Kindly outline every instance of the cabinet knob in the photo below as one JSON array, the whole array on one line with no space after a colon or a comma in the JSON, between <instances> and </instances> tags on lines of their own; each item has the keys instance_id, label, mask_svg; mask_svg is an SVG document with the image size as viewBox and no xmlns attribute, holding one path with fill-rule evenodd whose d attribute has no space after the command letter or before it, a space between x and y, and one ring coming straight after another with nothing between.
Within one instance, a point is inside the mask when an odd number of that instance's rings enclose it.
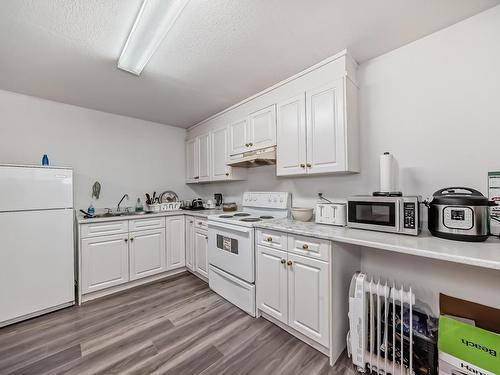
<instances>
[{"instance_id":1,"label":"cabinet knob","mask_svg":"<svg viewBox=\"0 0 500 375\"><path fill-rule=\"evenodd\" d=\"M309 163L308 163L305 165L309 168L313 166Z\"/></svg>"},{"instance_id":2,"label":"cabinet knob","mask_svg":"<svg viewBox=\"0 0 500 375\"><path fill-rule=\"evenodd\" d=\"M250 148L252 145L253 147L253 143L249 143Z\"/></svg>"},{"instance_id":3,"label":"cabinet knob","mask_svg":"<svg viewBox=\"0 0 500 375\"><path fill-rule=\"evenodd\" d=\"M306 250L308 249L308 245L307 244L303 244L302 247L305 251Z\"/></svg>"},{"instance_id":4,"label":"cabinet knob","mask_svg":"<svg viewBox=\"0 0 500 375\"><path fill-rule=\"evenodd\" d=\"M190 221L190 224L193 224L193 221Z\"/></svg>"},{"instance_id":5,"label":"cabinet knob","mask_svg":"<svg viewBox=\"0 0 500 375\"><path fill-rule=\"evenodd\" d=\"M128 239L126 238L125 237L124 242L128 242Z\"/></svg>"},{"instance_id":6,"label":"cabinet knob","mask_svg":"<svg viewBox=\"0 0 500 375\"><path fill-rule=\"evenodd\" d=\"M266 241L268 242L272 242L273 238L272 240L272 237L267 237Z\"/></svg>"},{"instance_id":7,"label":"cabinet knob","mask_svg":"<svg viewBox=\"0 0 500 375\"><path fill-rule=\"evenodd\" d=\"M208 240L208 236L204 236L206 237L204 238Z\"/></svg>"},{"instance_id":8,"label":"cabinet knob","mask_svg":"<svg viewBox=\"0 0 500 375\"><path fill-rule=\"evenodd\" d=\"M247 143L246 142L245 147L249 147L249 144Z\"/></svg>"},{"instance_id":9,"label":"cabinet knob","mask_svg":"<svg viewBox=\"0 0 500 375\"><path fill-rule=\"evenodd\" d=\"M226 176L229 176L229 173L225 173Z\"/></svg>"},{"instance_id":10,"label":"cabinet knob","mask_svg":"<svg viewBox=\"0 0 500 375\"><path fill-rule=\"evenodd\" d=\"M199 176L195 176L194 179L199 179Z\"/></svg>"},{"instance_id":11,"label":"cabinet knob","mask_svg":"<svg viewBox=\"0 0 500 375\"><path fill-rule=\"evenodd\" d=\"M300 164L301 169L302 168L305 168L305 164Z\"/></svg>"},{"instance_id":12,"label":"cabinet knob","mask_svg":"<svg viewBox=\"0 0 500 375\"><path fill-rule=\"evenodd\" d=\"M288 266L292 266L293 263L290 259L287 263Z\"/></svg>"},{"instance_id":13,"label":"cabinet knob","mask_svg":"<svg viewBox=\"0 0 500 375\"><path fill-rule=\"evenodd\" d=\"M133 242L134 240L134 238L130 238L130 241Z\"/></svg>"},{"instance_id":14,"label":"cabinet knob","mask_svg":"<svg viewBox=\"0 0 500 375\"><path fill-rule=\"evenodd\" d=\"M286 260L285 259L281 259L281 264L285 264L286 262Z\"/></svg>"}]
</instances>

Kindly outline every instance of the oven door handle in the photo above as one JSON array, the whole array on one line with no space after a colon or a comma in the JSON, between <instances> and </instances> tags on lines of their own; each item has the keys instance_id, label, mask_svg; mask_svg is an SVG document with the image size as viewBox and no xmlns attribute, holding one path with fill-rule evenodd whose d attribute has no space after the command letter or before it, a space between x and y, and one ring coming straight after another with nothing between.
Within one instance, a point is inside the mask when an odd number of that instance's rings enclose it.
<instances>
[{"instance_id":1,"label":"oven door handle","mask_svg":"<svg viewBox=\"0 0 500 375\"><path fill-rule=\"evenodd\" d=\"M248 228L229 224L223 223L225 224L220 223L212 222L209 221L208 225L209 229L214 228L212 229L218 228L218 229L235 231L236 232L248 234L251 233L253 228Z\"/></svg>"}]
</instances>

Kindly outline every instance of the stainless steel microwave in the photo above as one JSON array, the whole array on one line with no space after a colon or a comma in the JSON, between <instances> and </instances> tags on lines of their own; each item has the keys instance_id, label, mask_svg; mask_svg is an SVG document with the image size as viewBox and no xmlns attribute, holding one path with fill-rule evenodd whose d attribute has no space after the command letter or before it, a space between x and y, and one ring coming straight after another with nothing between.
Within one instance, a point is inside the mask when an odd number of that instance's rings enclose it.
<instances>
[{"instance_id":1,"label":"stainless steel microwave","mask_svg":"<svg viewBox=\"0 0 500 375\"><path fill-rule=\"evenodd\" d=\"M347 216L348 216L347 227L371 230L412 235L418 235L421 229L421 215L420 210L421 196L401 196L397 197L373 196L353 196L348 199Z\"/></svg>"}]
</instances>

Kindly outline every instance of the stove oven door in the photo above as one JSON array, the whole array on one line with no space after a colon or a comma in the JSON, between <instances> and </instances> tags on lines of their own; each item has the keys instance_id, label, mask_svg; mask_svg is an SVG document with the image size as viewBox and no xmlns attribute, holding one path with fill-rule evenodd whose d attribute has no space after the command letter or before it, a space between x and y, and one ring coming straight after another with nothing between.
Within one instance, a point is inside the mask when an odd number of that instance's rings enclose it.
<instances>
[{"instance_id":1,"label":"stove oven door","mask_svg":"<svg viewBox=\"0 0 500 375\"><path fill-rule=\"evenodd\" d=\"M255 279L254 233L253 228L223 223L209 221L208 238L208 255L209 263L214 266L249 283L254 283Z\"/></svg>"}]
</instances>

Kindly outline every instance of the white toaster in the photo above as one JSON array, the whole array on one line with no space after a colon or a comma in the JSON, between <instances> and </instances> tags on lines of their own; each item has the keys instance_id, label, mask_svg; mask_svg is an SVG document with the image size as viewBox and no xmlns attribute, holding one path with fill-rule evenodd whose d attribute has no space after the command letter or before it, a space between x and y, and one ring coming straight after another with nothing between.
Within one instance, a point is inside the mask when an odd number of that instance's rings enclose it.
<instances>
[{"instance_id":1,"label":"white toaster","mask_svg":"<svg viewBox=\"0 0 500 375\"><path fill-rule=\"evenodd\" d=\"M316 223L340 226L346 226L347 222L347 214L346 216L347 205L343 203L318 203L316 206Z\"/></svg>"}]
</instances>

